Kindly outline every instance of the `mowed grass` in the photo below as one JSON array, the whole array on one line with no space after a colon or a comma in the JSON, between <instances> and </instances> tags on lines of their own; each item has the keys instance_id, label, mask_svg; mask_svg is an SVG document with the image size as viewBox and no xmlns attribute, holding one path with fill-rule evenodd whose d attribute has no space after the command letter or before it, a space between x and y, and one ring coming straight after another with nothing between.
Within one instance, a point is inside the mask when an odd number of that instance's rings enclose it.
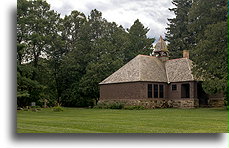
<instances>
[{"instance_id":1,"label":"mowed grass","mask_svg":"<svg viewBox=\"0 0 229 148\"><path fill-rule=\"evenodd\" d=\"M191 109L163 109L141 110L123 110L101 109L90 109L68 108L64 108L64 112L54 112L50 109L44 109L38 112L26 111L17 111L17 133L228 133L228 115L227 110L223 109L211 109L207 108Z\"/></svg>"}]
</instances>

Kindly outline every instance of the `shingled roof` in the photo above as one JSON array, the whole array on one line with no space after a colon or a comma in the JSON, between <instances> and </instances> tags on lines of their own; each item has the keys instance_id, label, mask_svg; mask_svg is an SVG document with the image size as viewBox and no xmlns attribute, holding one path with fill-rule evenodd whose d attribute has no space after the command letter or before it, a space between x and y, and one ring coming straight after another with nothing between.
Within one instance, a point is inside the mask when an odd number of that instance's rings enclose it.
<instances>
[{"instance_id":1,"label":"shingled roof","mask_svg":"<svg viewBox=\"0 0 229 148\"><path fill-rule=\"evenodd\" d=\"M100 83L99 84L118 83L126 82L143 81L152 81L163 82L167 82L167 78L164 64L158 58L151 56L141 55L139 55L137 56L122 67L104 80Z\"/></svg>"},{"instance_id":2,"label":"shingled roof","mask_svg":"<svg viewBox=\"0 0 229 148\"><path fill-rule=\"evenodd\" d=\"M169 60L164 63L154 56L138 55L118 70L104 80L100 83L98 84L108 84L117 83L132 82L141 81L162 82L168 82L166 83L172 82L193 81L194 79L193 74L192 76L191 69L192 61L186 58L184 58Z\"/></svg>"},{"instance_id":3,"label":"shingled roof","mask_svg":"<svg viewBox=\"0 0 229 148\"><path fill-rule=\"evenodd\" d=\"M191 71L192 61L187 58L178 58L180 59L176 59L168 60L165 64L166 72L167 74L168 82L174 82L189 81L193 81L194 79L194 78Z\"/></svg>"}]
</instances>

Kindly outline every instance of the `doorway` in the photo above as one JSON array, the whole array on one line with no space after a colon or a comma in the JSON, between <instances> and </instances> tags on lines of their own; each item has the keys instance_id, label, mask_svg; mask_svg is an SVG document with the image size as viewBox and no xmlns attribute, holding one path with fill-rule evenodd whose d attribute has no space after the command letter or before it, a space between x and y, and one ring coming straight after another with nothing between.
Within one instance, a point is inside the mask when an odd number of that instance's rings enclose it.
<instances>
[{"instance_id":1,"label":"doorway","mask_svg":"<svg viewBox=\"0 0 229 148\"><path fill-rule=\"evenodd\" d=\"M208 99L209 99L207 94L205 92L202 87L202 82L198 82L197 85L197 97L199 100L199 106L202 107L207 107L208 105Z\"/></svg>"},{"instance_id":2,"label":"doorway","mask_svg":"<svg viewBox=\"0 0 229 148\"><path fill-rule=\"evenodd\" d=\"M182 84L181 87L181 98L190 98L190 84Z\"/></svg>"}]
</instances>

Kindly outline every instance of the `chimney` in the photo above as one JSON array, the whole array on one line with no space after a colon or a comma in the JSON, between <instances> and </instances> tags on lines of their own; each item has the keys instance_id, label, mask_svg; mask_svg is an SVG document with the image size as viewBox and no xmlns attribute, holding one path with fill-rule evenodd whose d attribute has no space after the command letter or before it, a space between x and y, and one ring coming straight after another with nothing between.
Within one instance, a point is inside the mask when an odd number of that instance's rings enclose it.
<instances>
[{"instance_id":1,"label":"chimney","mask_svg":"<svg viewBox=\"0 0 229 148\"><path fill-rule=\"evenodd\" d=\"M183 50L183 58L188 58L189 60L189 50Z\"/></svg>"}]
</instances>

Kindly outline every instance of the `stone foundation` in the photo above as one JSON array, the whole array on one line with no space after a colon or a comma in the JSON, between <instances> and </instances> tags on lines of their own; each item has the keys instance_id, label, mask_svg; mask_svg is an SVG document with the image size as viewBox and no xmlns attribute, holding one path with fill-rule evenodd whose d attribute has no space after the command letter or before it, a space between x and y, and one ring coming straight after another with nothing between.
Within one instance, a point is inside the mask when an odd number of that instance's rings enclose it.
<instances>
[{"instance_id":1,"label":"stone foundation","mask_svg":"<svg viewBox=\"0 0 229 148\"><path fill-rule=\"evenodd\" d=\"M214 107L219 108L220 107L224 107L224 94L222 93L216 93L218 94L213 94L209 95L208 104L209 107Z\"/></svg>"},{"instance_id":2,"label":"stone foundation","mask_svg":"<svg viewBox=\"0 0 229 148\"><path fill-rule=\"evenodd\" d=\"M125 104L123 105L126 106L143 106L148 109L150 108L154 109L155 108L192 108L200 106L198 100L191 99L187 99L171 100L155 99L135 100L136 99L128 100L123 100L119 99L121 100L101 100L97 103L101 103L110 104L117 102Z\"/></svg>"},{"instance_id":3,"label":"stone foundation","mask_svg":"<svg viewBox=\"0 0 229 148\"><path fill-rule=\"evenodd\" d=\"M194 106L195 108L199 107L199 99L194 99Z\"/></svg>"},{"instance_id":4,"label":"stone foundation","mask_svg":"<svg viewBox=\"0 0 229 148\"><path fill-rule=\"evenodd\" d=\"M209 98L208 103L209 107L213 107L217 108L220 107L224 107L224 98Z\"/></svg>"}]
</instances>

